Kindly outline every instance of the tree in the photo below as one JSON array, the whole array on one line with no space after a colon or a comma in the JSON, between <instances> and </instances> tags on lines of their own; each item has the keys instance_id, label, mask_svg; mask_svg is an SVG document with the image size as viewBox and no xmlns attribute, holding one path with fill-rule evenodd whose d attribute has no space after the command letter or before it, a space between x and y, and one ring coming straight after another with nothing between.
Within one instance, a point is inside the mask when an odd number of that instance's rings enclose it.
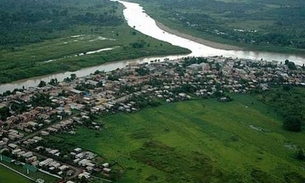
<instances>
[{"instance_id":1,"label":"tree","mask_svg":"<svg viewBox=\"0 0 305 183\"><path fill-rule=\"evenodd\" d=\"M55 79L52 78L49 83L50 85L57 86L59 83L56 77Z\"/></svg>"},{"instance_id":2,"label":"tree","mask_svg":"<svg viewBox=\"0 0 305 183\"><path fill-rule=\"evenodd\" d=\"M297 132L301 131L302 123L302 122L299 116L290 115L286 117L284 121L284 124L283 125L286 130L290 131Z\"/></svg>"},{"instance_id":3,"label":"tree","mask_svg":"<svg viewBox=\"0 0 305 183\"><path fill-rule=\"evenodd\" d=\"M8 107L0 107L0 120L4 120L8 117L10 116L10 111Z\"/></svg>"},{"instance_id":4,"label":"tree","mask_svg":"<svg viewBox=\"0 0 305 183\"><path fill-rule=\"evenodd\" d=\"M39 84L38 83L38 87L42 87L46 86L46 82L41 80Z\"/></svg>"},{"instance_id":5,"label":"tree","mask_svg":"<svg viewBox=\"0 0 305 183\"><path fill-rule=\"evenodd\" d=\"M35 107L38 106L42 106L42 107L46 106L50 106L52 107L53 105L49 94L41 93L36 93L38 94L34 94L31 98L30 103L31 104ZM54 107L55 109L55 106Z\"/></svg>"},{"instance_id":6,"label":"tree","mask_svg":"<svg viewBox=\"0 0 305 183\"><path fill-rule=\"evenodd\" d=\"M218 63L216 63L216 70L219 71L221 70L221 65Z\"/></svg>"},{"instance_id":7,"label":"tree","mask_svg":"<svg viewBox=\"0 0 305 183\"><path fill-rule=\"evenodd\" d=\"M77 79L76 78L76 74L71 74L70 77L71 75L71 80Z\"/></svg>"},{"instance_id":8,"label":"tree","mask_svg":"<svg viewBox=\"0 0 305 183\"><path fill-rule=\"evenodd\" d=\"M297 68L294 62L289 62L287 65L290 70L296 70Z\"/></svg>"},{"instance_id":9,"label":"tree","mask_svg":"<svg viewBox=\"0 0 305 183\"><path fill-rule=\"evenodd\" d=\"M4 150L2 153L2 155L6 156L10 156L10 154L9 150Z\"/></svg>"},{"instance_id":10,"label":"tree","mask_svg":"<svg viewBox=\"0 0 305 183\"><path fill-rule=\"evenodd\" d=\"M80 180L80 183L87 183L88 181L85 176L82 176Z\"/></svg>"}]
</instances>

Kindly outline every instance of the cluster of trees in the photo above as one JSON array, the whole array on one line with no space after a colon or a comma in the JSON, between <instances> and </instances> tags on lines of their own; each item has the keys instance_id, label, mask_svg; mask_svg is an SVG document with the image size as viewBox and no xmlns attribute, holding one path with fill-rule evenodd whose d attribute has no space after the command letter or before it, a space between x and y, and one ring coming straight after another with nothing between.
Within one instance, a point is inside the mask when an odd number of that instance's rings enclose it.
<instances>
[{"instance_id":1,"label":"cluster of trees","mask_svg":"<svg viewBox=\"0 0 305 183\"><path fill-rule=\"evenodd\" d=\"M287 67L291 70L296 70L297 68L294 62L288 61L290 60L285 60L285 65L287 65Z\"/></svg>"},{"instance_id":2,"label":"cluster of trees","mask_svg":"<svg viewBox=\"0 0 305 183\"><path fill-rule=\"evenodd\" d=\"M135 107L139 109L141 109L149 106L151 107L155 107L161 105L161 102L155 99L151 98L147 97L149 96L145 96L139 95L141 96L133 96L131 97L131 101L137 102L136 103Z\"/></svg>"},{"instance_id":3,"label":"cluster of trees","mask_svg":"<svg viewBox=\"0 0 305 183\"><path fill-rule=\"evenodd\" d=\"M56 79L58 78L53 78L49 81L51 82L48 82L48 84L54 86L58 86L59 84L58 80ZM47 86L47 82L46 82L42 80L41 80L38 85L38 87L43 87Z\"/></svg>"},{"instance_id":4,"label":"cluster of trees","mask_svg":"<svg viewBox=\"0 0 305 183\"><path fill-rule=\"evenodd\" d=\"M286 130L291 131L297 132L301 131L302 125L302 121L300 117L301 116L293 115L289 115L287 116L286 116L284 120L283 125Z\"/></svg>"},{"instance_id":5,"label":"cluster of trees","mask_svg":"<svg viewBox=\"0 0 305 183\"><path fill-rule=\"evenodd\" d=\"M75 23L87 24L96 25L112 26L119 25L121 22L122 24L122 19L113 14L103 13L105 14L96 14L88 12L84 13L86 14L82 14L71 17L73 18L71 19L75 21Z\"/></svg>"},{"instance_id":6,"label":"cluster of trees","mask_svg":"<svg viewBox=\"0 0 305 183\"><path fill-rule=\"evenodd\" d=\"M41 80L39 84L38 83L38 87L44 87L48 84L46 82Z\"/></svg>"},{"instance_id":7,"label":"cluster of trees","mask_svg":"<svg viewBox=\"0 0 305 183\"><path fill-rule=\"evenodd\" d=\"M283 117L283 126L286 130L290 131L297 132L301 131L304 124L305 118L305 113L304 109L305 103L305 92L303 88L295 88L288 86L282 86L284 87L271 89L271 90L262 94L262 101L273 107L278 114Z\"/></svg>"},{"instance_id":8,"label":"cluster of trees","mask_svg":"<svg viewBox=\"0 0 305 183\"><path fill-rule=\"evenodd\" d=\"M120 88L119 93L123 93L127 92L128 93L132 93L136 91L135 87L134 86L122 85Z\"/></svg>"},{"instance_id":9,"label":"cluster of trees","mask_svg":"<svg viewBox=\"0 0 305 183\"><path fill-rule=\"evenodd\" d=\"M190 65L195 64L207 63L207 59L203 57L186 57L185 59L184 57L183 67L186 67Z\"/></svg>"},{"instance_id":10,"label":"cluster of trees","mask_svg":"<svg viewBox=\"0 0 305 183\"><path fill-rule=\"evenodd\" d=\"M0 0L0 48L10 48L14 50L16 46L24 44L39 42L47 39L51 39L59 36L61 31L70 29L74 26L79 25L113 26L120 25L124 20L116 14L118 7L115 2L90 0L91 1L78 0L67 3L70 1L63 1L55 0L51 1L47 0L36 1L18 0L13 1L7 0Z\"/></svg>"},{"instance_id":11,"label":"cluster of trees","mask_svg":"<svg viewBox=\"0 0 305 183\"><path fill-rule=\"evenodd\" d=\"M20 114L26 111L27 109L26 103L18 101L18 100L11 102L8 106L0 107L0 120L6 120L6 118L12 116L14 114Z\"/></svg>"},{"instance_id":12,"label":"cluster of trees","mask_svg":"<svg viewBox=\"0 0 305 183\"><path fill-rule=\"evenodd\" d=\"M8 117L11 116L10 111L9 113L9 108L5 106L6 107L1 107L0 110L0 120L4 120Z\"/></svg>"},{"instance_id":13,"label":"cluster of trees","mask_svg":"<svg viewBox=\"0 0 305 183\"><path fill-rule=\"evenodd\" d=\"M144 76L149 74L150 73L149 69L141 67L142 68L138 68L135 70L140 76Z\"/></svg>"},{"instance_id":14,"label":"cluster of trees","mask_svg":"<svg viewBox=\"0 0 305 183\"><path fill-rule=\"evenodd\" d=\"M130 46L131 44L132 48L142 48L146 46L146 45L149 46L149 44L148 44L143 40L139 40L139 41L131 43Z\"/></svg>"},{"instance_id":15,"label":"cluster of trees","mask_svg":"<svg viewBox=\"0 0 305 183\"><path fill-rule=\"evenodd\" d=\"M59 105L54 104L51 100L49 94L41 93L36 93L38 94L34 94L31 98L29 103L34 107L35 107L39 106L44 107L48 106L54 108L58 107Z\"/></svg>"},{"instance_id":16,"label":"cluster of trees","mask_svg":"<svg viewBox=\"0 0 305 183\"><path fill-rule=\"evenodd\" d=\"M118 81L120 78L121 77L117 74L113 73L110 75L108 75L107 79L113 81Z\"/></svg>"},{"instance_id":17,"label":"cluster of trees","mask_svg":"<svg viewBox=\"0 0 305 183\"><path fill-rule=\"evenodd\" d=\"M64 82L70 82L76 79L76 74L71 74L70 77L64 78Z\"/></svg>"},{"instance_id":18,"label":"cluster of trees","mask_svg":"<svg viewBox=\"0 0 305 183\"><path fill-rule=\"evenodd\" d=\"M94 85L87 83L88 84L83 83L79 84L74 88L81 91L87 91L87 93L90 89L94 89L96 87Z\"/></svg>"},{"instance_id":19,"label":"cluster of trees","mask_svg":"<svg viewBox=\"0 0 305 183\"><path fill-rule=\"evenodd\" d=\"M57 78L52 78L48 84L52 85L53 86L58 86L59 84L59 80L58 82Z\"/></svg>"},{"instance_id":20,"label":"cluster of trees","mask_svg":"<svg viewBox=\"0 0 305 183\"><path fill-rule=\"evenodd\" d=\"M175 94L182 93L191 93L195 92L196 88L196 87L190 84L183 84L182 86L174 89L173 90L172 92Z\"/></svg>"}]
</instances>

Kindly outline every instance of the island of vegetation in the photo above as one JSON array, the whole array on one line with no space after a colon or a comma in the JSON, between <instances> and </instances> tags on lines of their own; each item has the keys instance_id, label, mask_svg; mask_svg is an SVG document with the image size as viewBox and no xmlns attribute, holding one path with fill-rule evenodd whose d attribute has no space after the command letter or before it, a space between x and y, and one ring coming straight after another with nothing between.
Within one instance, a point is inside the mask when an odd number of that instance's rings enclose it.
<instances>
[{"instance_id":1,"label":"island of vegetation","mask_svg":"<svg viewBox=\"0 0 305 183\"><path fill-rule=\"evenodd\" d=\"M222 48L225 47L219 43L235 45L234 49L244 49L266 51L305 54L305 25L304 21L305 17L305 2L302 0L293 0L289 1L283 0L130 0L128 1L140 3L145 9L149 15L153 16L155 20L160 21L159 25L168 31L188 38L192 35L194 41L198 41L213 47Z\"/></svg>"},{"instance_id":2,"label":"island of vegetation","mask_svg":"<svg viewBox=\"0 0 305 183\"><path fill-rule=\"evenodd\" d=\"M144 64L130 64L123 68L107 72L99 71L85 77L72 76L59 83L55 78L48 83L41 81L37 87L8 91L0 95L0 168L9 167L21 174L19 178L14 172L0 175L0 180L7 180L14 177L15 183L27 181L21 177L39 182L52 183L56 181L72 183L99 182L141 183L150 182L162 183L207 182L262 182L266 183L283 182L305 182L304 166L305 156L304 126L305 102L305 67L296 65L288 59L283 63L220 57L195 58L191 57L177 60L154 61Z\"/></svg>"},{"instance_id":3,"label":"island of vegetation","mask_svg":"<svg viewBox=\"0 0 305 183\"><path fill-rule=\"evenodd\" d=\"M38 1L18 0L14 1L6 0L0 0L0 83L6 83L21 79L61 72L66 71L74 71L86 67L98 65L106 62L158 55L183 54L191 53L190 51L146 36L129 27L123 17L123 6L118 3L107 0L67 0L63 1L59 0L42 0Z\"/></svg>"}]
</instances>

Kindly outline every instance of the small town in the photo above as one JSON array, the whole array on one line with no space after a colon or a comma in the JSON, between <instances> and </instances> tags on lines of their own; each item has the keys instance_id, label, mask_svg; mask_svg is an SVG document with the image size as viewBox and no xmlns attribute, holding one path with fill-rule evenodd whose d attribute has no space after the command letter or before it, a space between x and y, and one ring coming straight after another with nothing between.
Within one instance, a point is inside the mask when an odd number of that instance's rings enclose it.
<instances>
[{"instance_id":1,"label":"small town","mask_svg":"<svg viewBox=\"0 0 305 183\"><path fill-rule=\"evenodd\" d=\"M32 181L42 183L46 181L42 178L36 178L32 176L38 172L55 178L61 182L74 183L99 178L105 182L116 181L125 171L123 163L118 162L110 162L103 156L82 148L75 144L66 148L49 140L49 138L57 134L69 134L74 136L78 135L76 127L89 128L102 133L107 124L95 121L98 116L109 115L122 112L132 113L149 106L154 107L162 104L199 98L216 98L221 102L228 102L232 100L229 94L240 93L262 92L269 89L270 86L281 85L305 86L305 67L297 65L287 60L282 62L233 58L216 56L212 57L189 57L176 60L153 61L141 64L131 62L127 67L107 72L99 71L85 77L72 76L59 83L55 78L48 83L41 81L38 86L24 89L17 89L3 93L0 97L0 164L8 168L13 169ZM26 173L19 172L23 169Z\"/></svg>"}]
</instances>

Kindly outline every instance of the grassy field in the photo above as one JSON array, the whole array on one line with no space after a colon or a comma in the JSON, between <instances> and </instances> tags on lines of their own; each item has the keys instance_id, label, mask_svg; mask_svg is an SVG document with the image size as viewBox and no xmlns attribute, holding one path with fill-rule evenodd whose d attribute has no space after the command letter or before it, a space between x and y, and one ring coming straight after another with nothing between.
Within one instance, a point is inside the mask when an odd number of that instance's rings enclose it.
<instances>
[{"instance_id":1,"label":"grassy field","mask_svg":"<svg viewBox=\"0 0 305 183\"><path fill-rule=\"evenodd\" d=\"M76 25L60 32L56 39L49 39L36 43L27 44L20 46L13 47L13 49L0 49L0 83L5 83L36 76L44 75L66 71L72 71L80 69L84 67L88 67L101 64L106 62L122 60L150 56L180 54L185 54L190 53L190 51L152 38L142 34L129 27L125 21L124 23L115 26L81 25ZM74 56L76 55L105 48L112 48L116 48L110 51L105 51L93 54L86 54L82 56ZM123 6L119 6L117 13L117 17L122 17ZM48 61L53 60L52 63Z\"/></svg>"},{"instance_id":2,"label":"grassy field","mask_svg":"<svg viewBox=\"0 0 305 183\"><path fill-rule=\"evenodd\" d=\"M19 175L4 167L0 165L0 183L6 183L10 182L17 183L22 183L33 182ZM58 181L58 178L52 177L43 173L39 172L40 171L34 172L30 172L30 174L27 174L27 173L26 169L25 169L20 166L15 165L2 162L3 163L20 172L34 179L35 180L39 178L45 180L45 183L54 183ZM2 172L3 170L4 174L2 174Z\"/></svg>"},{"instance_id":3,"label":"grassy field","mask_svg":"<svg viewBox=\"0 0 305 183\"><path fill-rule=\"evenodd\" d=\"M282 120L267 106L261 103L251 96L245 95L234 96L234 102L221 103L213 99L205 100L197 100L168 104L153 108L148 108L133 114L119 114L101 117L100 121L105 123L106 128L99 132L81 128L77 131L78 135L74 137L67 135L59 135L55 137L69 143L77 144L81 147L89 149L112 161L116 161L125 166L126 172L120 182L124 183L145 182L237 182L262 182L266 183L283 182L305 182L305 176L304 163L296 160L294 146L305 147L304 132L298 133L287 132L282 127Z\"/></svg>"},{"instance_id":4,"label":"grassy field","mask_svg":"<svg viewBox=\"0 0 305 183\"><path fill-rule=\"evenodd\" d=\"M16 51L1 51L0 62L1 63L0 70L0 83L4 83L26 78L60 72L69 70L70 71L77 70L82 68L101 64L107 62L128 59L157 55L180 54L185 54L190 52L188 50L178 47L173 46L168 43L162 42L146 36L140 33L135 31L124 24L117 27L104 27L94 34L88 33L90 29L89 27L85 27L81 33L67 35L66 37L53 40L49 40L41 43L37 43L22 47ZM110 51L106 51L93 54L76 57L74 55L90 51L93 51L111 47L118 47ZM145 42L145 45L141 48L134 48L129 44L140 42ZM83 36L76 38L71 35L83 35ZM45 62L49 60L56 60L52 62ZM102 39L107 38L106 41Z\"/></svg>"},{"instance_id":5,"label":"grassy field","mask_svg":"<svg viewBox=\"0 0 305 183\"><path fill-rule=\"evenodd\" d=\"M17 183L30 183L33 182L19 175L4 167L0 165L0 183L6 183L10 182Z\"/></svg>"}]
</instances>

